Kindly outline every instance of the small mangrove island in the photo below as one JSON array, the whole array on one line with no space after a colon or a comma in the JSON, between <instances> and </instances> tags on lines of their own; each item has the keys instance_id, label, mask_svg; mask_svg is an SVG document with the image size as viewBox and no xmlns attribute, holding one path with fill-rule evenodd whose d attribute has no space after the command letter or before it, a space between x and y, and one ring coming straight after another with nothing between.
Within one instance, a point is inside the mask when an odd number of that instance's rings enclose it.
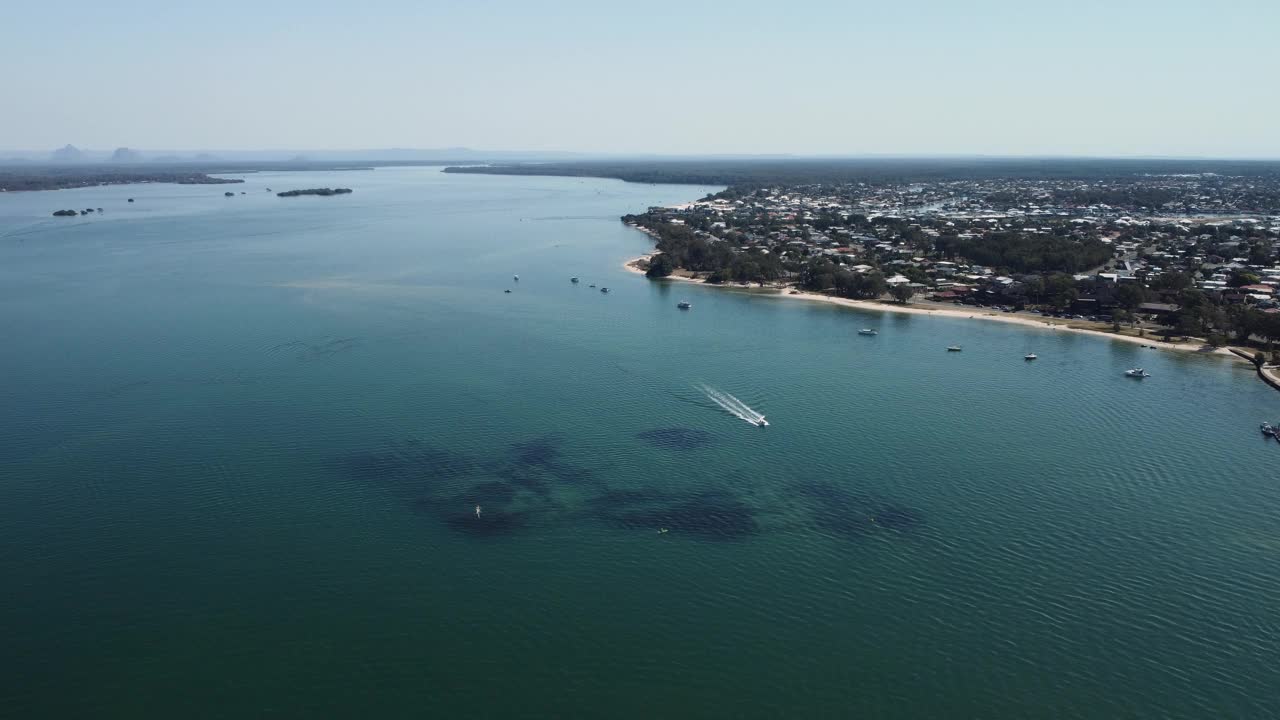
<instances>
[{"instance_id":1,"label":"small mangrove island","mask_svg":"<svg viewBox=\"0 0 1280 720\"><path fill-rule=\"evenodd\" d=\"M330 196L344 194L350 194L354 190L347 188L313 188L311 189L301 189L285 191L276 194L280 197L291 197L307 195L326 196Z\"/></svg>"}]
</instances>

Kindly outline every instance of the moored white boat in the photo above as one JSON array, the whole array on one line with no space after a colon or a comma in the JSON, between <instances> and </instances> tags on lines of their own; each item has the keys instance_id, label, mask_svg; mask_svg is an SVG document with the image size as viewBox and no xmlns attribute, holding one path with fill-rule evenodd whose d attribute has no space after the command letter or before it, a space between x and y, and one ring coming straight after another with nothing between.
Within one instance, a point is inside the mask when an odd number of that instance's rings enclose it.
<instances>
[{"instance_id":1,"label":"moored white boat","mask_svg":"<svg viewBox=\"0 0 1280 720\"><path fill-rule=\"evenodd\" d=\"M878 335L878 331L876 329L868 328L864 328L859 330L857 334L870 336Z\"/></svg>"}]
</instances>

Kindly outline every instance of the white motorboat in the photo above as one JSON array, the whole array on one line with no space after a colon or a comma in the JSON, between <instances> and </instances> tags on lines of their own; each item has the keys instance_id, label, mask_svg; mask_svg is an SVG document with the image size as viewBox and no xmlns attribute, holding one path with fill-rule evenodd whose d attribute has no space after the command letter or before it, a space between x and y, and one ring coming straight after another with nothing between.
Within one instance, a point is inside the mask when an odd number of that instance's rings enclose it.
<instances>
[{"instance_id":1,"label":"white motorboat","mask_svg":"<svg viewBox=\"0 0 1280 720\"><path fill-rule=\"evenodd\" d=\"M760 416L756 421L755 424L760 427L765 427L769 425L767 421L764 416Z\"/></svg>"},{"instance_id":2,"label":"white motorboat","mask_svg":"<svg viewBox=\"0 0 1280 720\"><path fill-rule=\"evenodd\" d=\"M691 308L691 304L687 301L680 301L677 305L678 309L686 310Z\"/></svg>"},{"instance_id":3,"label":"white motorboat","mask_svg":"<svg viewBox=\"0 0 1280 720\"><path fill-rule=\"evenodd\" d=\"M1024 356L1024 360L1029 361L1034 361L1039 357L1033 353L1029 353Z\"/></svg>"},{"instance_id":4,"label":"white motorboat","mask_svg":"<svg viewBox=\"0 0 1280 720\"><path fill-rule=\"evenodd\" d=\"M1150 374L1146 372L1143 368L1135 368L1125 371L1125 375L1129 377L1141 379L1143 378L1150 377Z\"/></svg>"},{"instance_id":5,"label":"white motorboat","mask_svg":"<svg viewBox=\"0 0 1280 720\"><path fill-rule=\"evenodd\" d=\"M868 328L864 328L859 330L857 334L869 336L873 336L878 335L878 331L876 329Z\"/></svg>"},{"instance_id":6,"label":"white motorboat","mask_svg":"<svg viewBox=\"0 0 1280 720\"><path fill-rule=\"evenodd\" d=\"M947 349L948 352L961 352L963 347L954 345L952 346L948 346Z\"/></svg>"}]
</instances>

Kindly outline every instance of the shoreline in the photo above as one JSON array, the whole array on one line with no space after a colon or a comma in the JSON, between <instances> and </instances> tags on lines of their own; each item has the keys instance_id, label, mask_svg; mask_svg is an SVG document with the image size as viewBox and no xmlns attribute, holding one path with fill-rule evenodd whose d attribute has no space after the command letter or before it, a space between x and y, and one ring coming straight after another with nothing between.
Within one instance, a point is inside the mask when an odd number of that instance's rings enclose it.
<instances>
[{"instance_id":1,"label":"shoreline","mask_svg":"<svg viewBox=\"0 0 1280 720\"><path fill-rule=\"evenodd\" d=\"M1142 345L1152 348L1229 358L1242 363L1252 364L1225 347L1210 350L1204 344L1189 342L1163 342L1155 338L1139 337L1086 328L1073 327L1066 323L1056 322L1013 313L1005 313L978 308L960 309L953 307L934 307L917 304L900 305L878 301L843 298L805 291L792 292L791 287L764 287L772 292L767 293L753 290L753 294L764 296L819 302L864 310L963 319L984 320L1022 326L1048 332L1068 332ZM699 278L673 275L662 279L683 282L692 282L722 289L746 289L736 285L717 285L705 283ZM624 262L623 268L629 272L643 275L644 271L638 264L646 261L657 253L650 253Z\"/></svg>"}]
</instances>

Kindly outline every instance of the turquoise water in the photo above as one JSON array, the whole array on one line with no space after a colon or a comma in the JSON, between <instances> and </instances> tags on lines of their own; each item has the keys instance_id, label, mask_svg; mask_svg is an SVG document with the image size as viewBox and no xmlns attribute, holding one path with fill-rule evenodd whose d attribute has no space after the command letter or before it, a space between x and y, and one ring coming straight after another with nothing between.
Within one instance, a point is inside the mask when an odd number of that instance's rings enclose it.
<instances>
[{"instance_id":1,"label":"turquoise water","mask_svg":"<svg viewBox=\"0 0 1280 720\"><path fill-rule=\"evenodd\" d=\"M1280 708L1280 447L1257 434L1258 421L1280 419L1280 396L1239 365L1089 338L965 320L878 314L680 284L651 283L620 268L650 243L616 221L619 214L696 198L715 188L631 185L601 180L453 175L417 168L246 176L245 186L130 186L0 196L0 578L0 623L6 647L0 713L9 717L805 717L1267 717ZM721 411L697 389L702 383L734 394L771 420L759 429ZM264 188L353 186L351 197L278 199ZM104 217L49 218L54 208L102 206ZM1121 372L1140 363L1154 376L1135 382Z\"/></svg>"}]
</instances>

